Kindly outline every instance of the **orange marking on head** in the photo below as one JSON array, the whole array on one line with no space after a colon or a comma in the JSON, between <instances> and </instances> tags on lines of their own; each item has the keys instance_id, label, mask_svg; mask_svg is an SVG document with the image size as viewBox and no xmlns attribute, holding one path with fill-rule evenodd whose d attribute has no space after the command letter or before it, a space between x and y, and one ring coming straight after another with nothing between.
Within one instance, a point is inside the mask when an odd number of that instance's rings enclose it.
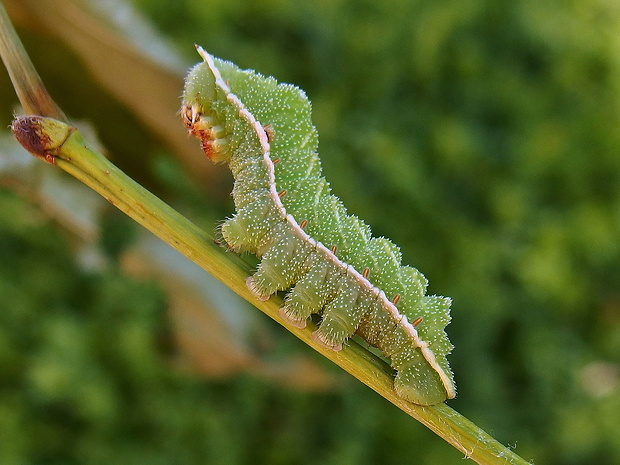
<instances>
[{"instance_id":1,"label":"orange marking on head","mask_svg":"<svg viewBox=\"0 0 620 465\"><path fill-rule=\"evenodd\" d=\"M400 294L395 294L392 300L392 302L395 306L400 301L401 297L401 295Z\"/></svg>"},{"instance_id":2,"label":"orange marking on head","mask_svg":"<svg viewBox=\"0 0 620 465\"><path fill-rule=\"evenodd\" d=\"M304 219L300 224L301 225L299 225L302 230L307 226L308 222L308 221Z\"/></svg>"},{"instance_id":3,"label":"orange marking on head","mask_svg":"<svg viewBox=\"0 0 620 465\"><path fill-rule=\"evenodd\" d=\"M188 130L190 134L198 139L202 149L210 160L218 161L216 155L221 149L218 150L216 139L213 129L213 123L211 117L206 117L197 111L195 107L185 105L181 110L181 118L183 123Z\"/></svg>"},{"instance_id":4,"label":"orange marking on head","mask_svg":"<svg viewBox=\"0 0 620 465\"><path fill-rule=\"evenodd\" d=\"M335 255L337 250L337 246L336 245L332 245L330 249L333 254Z\"/></svg>"},{"instance_id":5,"label":"orange marking on head","mask_svg":"<svg viewBox=\"0 0 620 465\"><path fill-rule=\"evenodd\" d=\"M276 158L272 160L272 162L274 165L280 162L280 158Z\"/></svg>"},{"instance_id":6,"label":"orange marking on head","mask_svg":"<svg viewBox=\"0 0 620 465\"><path fill-rule=\"evenodd\" d=\"M362 274L363 277L366 278L369 276L370 270L367 266L363 271Z\"/></svg>"},{"instance_id":7,"label":"orange marking on head","mask_svg":"<svg viewBox=\"0 0 620 465\"><path fill-rule=\"evenodd\" d=\"M287 190L283 190L279 192L278 195L281 199L283 197L287 194Z\"/></svg>"},{"instance_id":8,"label":"orange marking on head","mask_svg":"<svg viewBox=\"0 0 620 465\"><path fill-rule=\"evenodd\" d=\"M213 141L209 139L200 139L200 141L201 147L203 151L210 160L212 160L214 155L215 151L213 147Z\"/></svg>"},{"instance_id":9,"label":"orange marking on head","mask_svg":"<svg viewBox=\"0 0 620 465\"><path fill-rule=\"evenodd\" d=\"M423 317L418 317L411 323L414 327L419 325L423 320Z\"/></svg>"}]
</instances>

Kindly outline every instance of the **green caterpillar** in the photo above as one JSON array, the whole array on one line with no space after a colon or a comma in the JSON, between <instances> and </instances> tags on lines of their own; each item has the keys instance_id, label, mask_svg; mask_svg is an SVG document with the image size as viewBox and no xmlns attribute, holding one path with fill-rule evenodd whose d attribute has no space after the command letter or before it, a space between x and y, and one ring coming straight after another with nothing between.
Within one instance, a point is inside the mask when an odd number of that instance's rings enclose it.
<instances>
[{"instance_id":1,"label":"green caterpillar","mask_svg":"<svg viewBox=\"0 0 620 465\"><path fill-rule=\"evenodd\" d=\"M283 84L250 70L241 70L232 63L214 58L198 46L204 62L197 64L187 76L181 113L184 124L200 141L204 151L212 161L228 163L235 180L232 194L237 212L222 224L221 233L228 246L235 252L249 251L262 259L256 271L247 281L248 288L260 299L266 300L277 291L289 289L281 314L291 325L303 328L311 314L318 313L323 318L313 338L333 350L340 350L347 339L356 334L380 350L390 361L396 372L394 387L399 396L417 404L430 405L455 397L455 385L447 357L453 347L443 329L450 322L449 309L451 300L445 297L425 295L428 280L416 269L401 265L400 249L386 238L372 238L370 228L358 218L348 214L340 200L330 193L329 184L322 175L320 161L317 154L318 136L311 120L311 106L304 92L293 85Z\"/></svg>"}]
</instances>

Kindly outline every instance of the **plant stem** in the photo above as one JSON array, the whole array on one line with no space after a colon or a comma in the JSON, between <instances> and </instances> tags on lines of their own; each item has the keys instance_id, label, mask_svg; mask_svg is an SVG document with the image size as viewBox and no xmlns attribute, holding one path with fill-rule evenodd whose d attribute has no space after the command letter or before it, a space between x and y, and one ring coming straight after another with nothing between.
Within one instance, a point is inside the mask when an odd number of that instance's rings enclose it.
<instances>
[{"instance_id":1,"label":"plant stem","mask_svg":"<svg viewBox=\"0 0 620 465\"><path fill-rule=\"evenodd\" d=\"M311 336L316 327L310 323L305 329L292 328L277 315L283 300L276 295L265 302L257 300L244 284L249 272L249 266L234 254L227 253L214 243L213 238L127 176L103 156L88 145L76 129L54 119L36 116L16 118L11 127L16 137L24 147L36 156L63 169L99 193L111 203L170 245L203 268L313 348L370 387L396 406L428 427L470 458L480 464L504 464L523 465L528 463L505 447L457 412L444 404L428 407L412 404L396 396L392 386L392 371L383 361L352 341L341 351L335 352L316 343Z\"/></svg>"},{"instance_id":2,"label":"plant stem","mask_svg":"<svg viewBox=\"0 0 620 465\"><path fill-rule=\"evenodd\" d=\"M26 113L44 115L67 121L63 112L51 98L28 56L9 18L4 6L0 2L0 55L8 71L15 90Z\"/></svg>"}]
</instances>

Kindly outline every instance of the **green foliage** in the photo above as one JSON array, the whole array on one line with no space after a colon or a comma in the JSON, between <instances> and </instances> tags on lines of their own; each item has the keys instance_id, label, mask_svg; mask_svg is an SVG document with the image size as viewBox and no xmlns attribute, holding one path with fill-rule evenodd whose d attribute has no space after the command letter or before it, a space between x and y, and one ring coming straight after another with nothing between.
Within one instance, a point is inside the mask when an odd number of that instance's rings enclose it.
<instances>
[{"instance_id":1,"label":"green foliage","mask_svg":"<svg viewBox=\"0 0 620 465\"><path fill-rule=\"evenodd\" d=\"M320 151L327 178L348 207L402 247L405 262L415 262L431 280L431 290L454 296L453 323L447 328L456 348L452 357L460 392L452 405L493 426L501 437L518 438L522 456L529 450L541 461L554 457L558 463L617 462L620 458L617 441L619 391L620 271L620 131L620 73L614 36L620 24L616 5L602 2L519 2L377 2L269 3L248 7L245 2L226 1L206 9L187 1L181 29L167 23L158 10L165 1L142 4L163 27L169 26L181 44L191 38L216 54L305 88L314 105L314 117L321 139ZM592 365L609 361L607 374L591 380L601 391L584 382ZM581 430L594 432L576 438Z\"/></svg>"}]
</instances>

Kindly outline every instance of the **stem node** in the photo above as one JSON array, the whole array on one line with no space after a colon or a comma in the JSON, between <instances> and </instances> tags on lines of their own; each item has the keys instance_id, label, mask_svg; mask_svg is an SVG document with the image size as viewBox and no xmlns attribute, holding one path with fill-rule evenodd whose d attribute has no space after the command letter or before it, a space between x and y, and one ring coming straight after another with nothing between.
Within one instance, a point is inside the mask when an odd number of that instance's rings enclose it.
<instances>
[{"instance_id":1,"label":"stem node","mask_svg":"<svg viewBox=\"0 0 620 465\"><path fill-rule=\"evenodd\" d=\"M76 129L60 121L50 118L34 115L30 116L17 117L11 124L11 129L15 137L24 148L33 155L44 160L48 163L53 164L60 149L69 136Z\"/></svg>"}]
</instances>

